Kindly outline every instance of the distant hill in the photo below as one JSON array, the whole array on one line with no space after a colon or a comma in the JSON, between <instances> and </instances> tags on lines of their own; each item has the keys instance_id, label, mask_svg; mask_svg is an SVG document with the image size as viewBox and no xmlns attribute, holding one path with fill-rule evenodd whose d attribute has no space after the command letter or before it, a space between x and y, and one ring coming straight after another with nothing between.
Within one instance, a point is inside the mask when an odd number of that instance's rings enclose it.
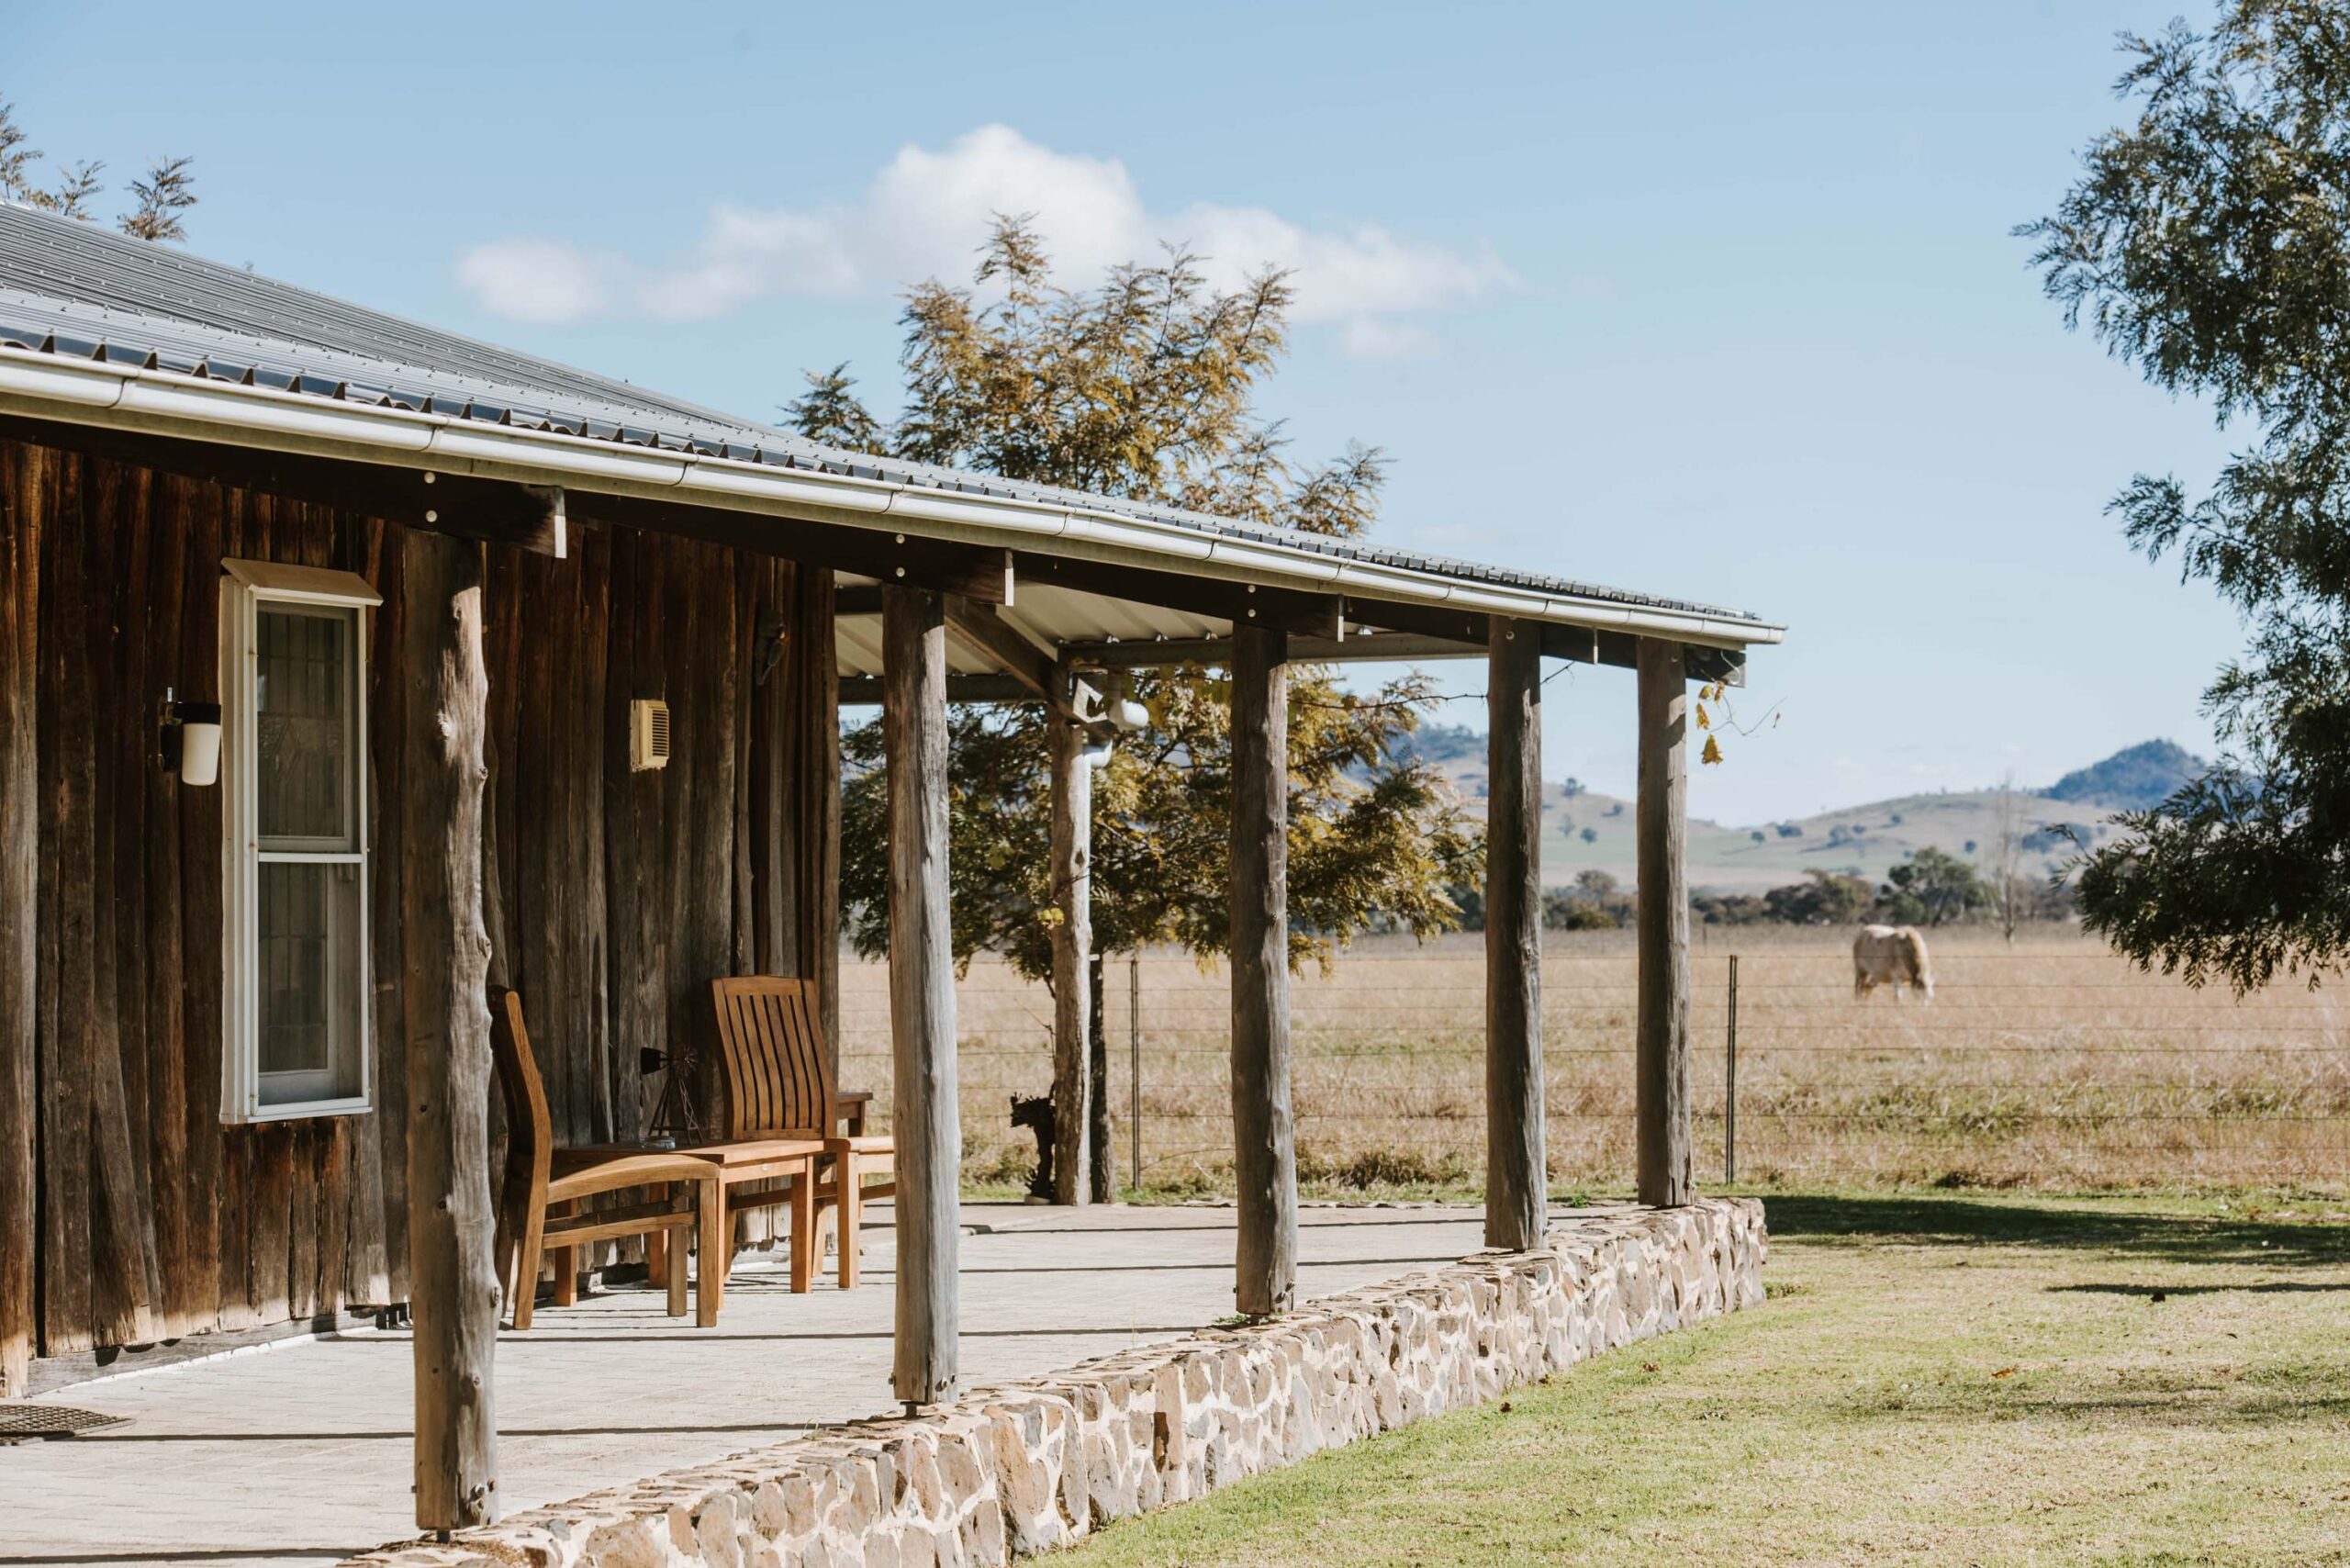
<instances>
[{"instance_id":1,"label":"distant hill","mask_svg":"<svg viewBox=\"0 0 2350 1568\"><path fill-rule=\"evenodd\" d=\"M1880 881L1892 866L1928 845L1973 861L1984 861L1998 831L1999 790L1987 789L1902 797L1761 825L1733 826L1693 819L1687 834L1690 881L1699 890L1755 892L1799 880L1811 868L1848 872ZM2110 815L2162 797L2204 764L2171 743L2152 741L2065 776L2055 790L2021 792L2023 873L2045 877L2079 852L2111 837ZM1563 886L1586 868L1606 871L1628 887L1636 879L1632 802L1594 791L1572 779L1545 783L1541 862L1546 884ZM1416 737L1417 752L1453 779L1472 810L1482 813L1487 794L1483 734L1456 726L1427 726Z\"/></svg>"},{"instance_id":2,"label":"distant hill","mask_svg":"<svg viewBox=\"0 0 2350 1568\"><path fill-rule=\"evenodd\" d=\"M2206 771L2206 763L2173 742L2155 739L2129 747L2099 762L2067 774L2042 793L2048 799L2063 801L2093 801L2115 807L2141 810L2152 807Z\"/></svg>"},{"instance_id":3,"label":"distant hill","mask_svg":"<svg viewBox=\"0 0 2350 1568\"><path fill-rule=\"evenodd\" d=\"M1458 725L1425 723L1401 739L1397 748L1401 754L1418 757L1438 766L1473 760L1481 768L1487 754L1487 737L1484 732Z\"/></svg>"}]
</instances>

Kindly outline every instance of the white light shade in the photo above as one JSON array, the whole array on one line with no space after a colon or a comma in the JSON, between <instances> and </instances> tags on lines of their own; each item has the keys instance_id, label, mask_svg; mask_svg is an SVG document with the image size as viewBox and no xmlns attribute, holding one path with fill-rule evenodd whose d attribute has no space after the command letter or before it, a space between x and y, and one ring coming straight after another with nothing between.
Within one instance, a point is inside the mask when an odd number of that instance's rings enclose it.
<instances>
[{"instance_id":1,"label":"white light shade","mask_svg":"<svg viewBox=\"0 0 2350 1568\"><path fill-rule=\"evenodd\" d=\"M181 736L180 778L185 784L195 786L212 786L218 781L222 730L218 722L186 722L180 725Z\"/></svg>"},{"instance_id":2,"label":"white light shade","mask_svg":"<svg viewBox=\"0 0 2350 1568\"><path fill-rule=\"evenodd\" d=\"M1150 722L1149 711L1144 704L1130 699L1121 698L1110 704L1109 716L1113 726L1121 731L1135 732L1147 728Z\"/></svg>"}]
</instances>

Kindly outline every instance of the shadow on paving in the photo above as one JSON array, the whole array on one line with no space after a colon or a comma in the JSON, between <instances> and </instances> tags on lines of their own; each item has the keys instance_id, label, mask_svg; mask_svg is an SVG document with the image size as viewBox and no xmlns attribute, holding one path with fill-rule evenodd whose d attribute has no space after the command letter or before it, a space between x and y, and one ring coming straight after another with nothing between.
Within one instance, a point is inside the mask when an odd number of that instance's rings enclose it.
<instances>
[{"instance_id":1,"label":"shadow on paving","mask_svg":"<svg viewBox=\"0 0 2350 1568\"><path fill-rule=\"evenodd\" d=\"M2094 1249L2162 1261L2217 1266L2253 1265L2278 1268L2350 1265L2350 1226L2333 1221L2266 1223L2232 1216L2183 1216L2124 1212L2085 1201L2049 1200L2000 1203L1888 1194L1769 1196L1763 1200L1772 1238L1818 1244L1893 1242L1971 1247L2007 1245Z\"/></svg>"},{"instance_id":2,"label":"shadow on paving","mask_svg":"<svg viewBox=\"0 0 2350 1568\"><path fill-rule=\"evenodd\" d=\"M2172 1296L2187 1297L2234 1294L2319 1294L2350 1292L2350 1282L2272 1281L2231 1284L2165 1285L2121 1282L2083 1282L2046 1287L2051 1293L2127 1295L2156 1301Z\"/></svg>"}]
</instances>

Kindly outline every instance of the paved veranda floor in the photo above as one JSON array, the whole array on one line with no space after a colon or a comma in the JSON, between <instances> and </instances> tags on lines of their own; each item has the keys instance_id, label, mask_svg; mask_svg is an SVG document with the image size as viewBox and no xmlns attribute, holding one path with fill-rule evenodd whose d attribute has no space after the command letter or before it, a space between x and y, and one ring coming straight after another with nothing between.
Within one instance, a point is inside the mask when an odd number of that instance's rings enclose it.
<instances>
[{"instance_id":1,"label":"paved veranda floor","mask_svg":"<svg viewBox=\"0 0 2350 1568\"><path fill-rule=\"evenodd\" d=\"M364 1330L71 1386L39 1399L130 1418L129 1425L77 1437L0 1447L0 1563L318 1563L410 1534L410 1352L406 1333ZM497 1366L503 1504L509 1513L772 1442L820 1425L888 1412L892 1287L887 1206L870 1212L865 1285L795 1297L765 1255L746 1254L730 1282L720 1326L708 1331L666 1316L658 1294L627 1287L541 1314L529 1334L500 1334ZM1131 1345L1184 1335L1232 1310L1233 1211L1209 1207L1068 1209L972 1204L962 1245L962 1366L970 1383L1039 1374ZM1341 1292L1461 1257L1481 1246L1482 1214L1457 1208L1307 1208L1302 1216L1301 1296Z\"/></svg>"}]
</instances>

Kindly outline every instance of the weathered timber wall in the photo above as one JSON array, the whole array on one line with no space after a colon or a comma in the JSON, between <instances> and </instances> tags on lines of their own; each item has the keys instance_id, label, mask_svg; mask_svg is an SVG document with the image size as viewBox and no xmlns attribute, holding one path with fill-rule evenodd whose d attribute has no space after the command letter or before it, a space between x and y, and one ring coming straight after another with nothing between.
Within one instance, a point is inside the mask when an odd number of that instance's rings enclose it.
<instances>
[{"instance_id":1,"label":"weathered timber wall","mask_svg":"<svg viewBox=\"0 0 2350 1568\"><path fill-rule=\"evenodd\" d=\"M28 695L35 719L29 816L38 876L28 923L0 914L0 1376L17 1332L41 1355L301 1318L407 1296L399 922L402 601L397 527L375 520L41 446L0 439L0 879L21 814L11 701ZM836 939L830 576L754 554L630 531L580 533L566 561L491 548L487 565L491 770L485 812L495 972L525 993L559 1137L589 1142L639 1132L660 1083L637 1072L638 1048L704 1034L707 980L743 969L819 974ZM152 761L158 705L167 686L184 699L217 699L219 561L262 559L355 571L384 593L370 641L374 1115L221 1126L221 790L182 787ZM672 710L675 760L662 772L628 771L627 700L662 696ZM764 610L786 653L766 683L755 683ZM34 1238L38 1286L21 1291L8 1268L22 1236ZM38 1194L20 1192L7 1160L29 1144ZM18 972L32 976L33 1008L6 1006ZM29 1119L11 1095L20 1077L36 1102Z\"/></svg>"}]
</instances>

